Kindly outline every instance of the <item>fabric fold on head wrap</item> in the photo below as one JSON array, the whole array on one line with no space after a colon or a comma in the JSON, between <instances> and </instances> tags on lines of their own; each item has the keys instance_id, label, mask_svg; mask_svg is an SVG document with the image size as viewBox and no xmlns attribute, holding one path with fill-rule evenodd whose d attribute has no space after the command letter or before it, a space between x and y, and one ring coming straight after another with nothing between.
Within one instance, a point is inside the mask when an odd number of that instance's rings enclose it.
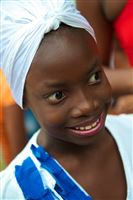
<instances>
[{"instance_id":1,"label":"fabric fold on head wrap","mask_svg":"<svg viewBox=\"0 0 133 200\"><path fill-rule=\"evenodd\" d=\"M1 24L0 33L0 66L4 72L13 94L14 98L19 106L20 105L21 109L23 106L23 96L25 80L29 69L35 55L40 44L46 33L50 32L52 30L57 30L60 26L61 22L72 27L82 28L89 32L92 37L96 40L93 29L88 22L80 13L75 7L71 0L12 0L1 0L0 15Z\"/></svg>"}]
</instances>

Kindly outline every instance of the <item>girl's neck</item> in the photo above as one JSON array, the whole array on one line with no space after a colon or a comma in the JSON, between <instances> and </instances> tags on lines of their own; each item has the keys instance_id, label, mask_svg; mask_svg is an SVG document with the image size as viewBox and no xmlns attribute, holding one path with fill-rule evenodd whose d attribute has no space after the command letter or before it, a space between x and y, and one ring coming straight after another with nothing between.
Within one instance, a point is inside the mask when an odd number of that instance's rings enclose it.
<instances>
[{"instance_id":1,"label":"girl's neck","mask_svg":"<svg viewBox=\"0 0 133 200\"><path fill-rule=\"evenodd\" d=\"M37 140L37 143L43 147L52 155L56 157L55 155L68 155L79 156L77 157L88 154L86 155L89 157L90 154L90 157L96 153L97 154L98 152L103 150L107 145L109 141L110 143L110 138L112 138L109 133L105 128L102 133L99 134L99 137L98 137L91 143L87 145L79 145L64 141L51 137L46 134L42 131L41 130Z\"/></svg>"}]
</instances>

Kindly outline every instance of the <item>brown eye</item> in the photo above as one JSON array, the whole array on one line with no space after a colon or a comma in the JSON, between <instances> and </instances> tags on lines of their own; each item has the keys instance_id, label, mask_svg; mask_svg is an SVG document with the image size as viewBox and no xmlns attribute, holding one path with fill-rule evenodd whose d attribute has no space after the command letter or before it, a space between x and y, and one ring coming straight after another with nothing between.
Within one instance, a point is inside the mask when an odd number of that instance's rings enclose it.
<instances>
[{"instance_id":1,"label":"brown eye","mask_svg":"<svg viewBox=\"0 0 133 200\"><path fill-rule=\"evenodd\" d=\"M50 103L55 103L55 104L63 100L65 97L64 93L62 91L58 91L52 94L47 98Z\"/></svg>"},{"instance_id":2,"label":"brown eye","mask_svg":"<svg viewBox=\"0 0 133 200\"><path fill-rule=\"evenodd\" d=\"M101 78L100 80L100 72L96 72L93 74L92 75L89 79L89 84L94 84L100 82Z\"/></svg>"}]
</instances>

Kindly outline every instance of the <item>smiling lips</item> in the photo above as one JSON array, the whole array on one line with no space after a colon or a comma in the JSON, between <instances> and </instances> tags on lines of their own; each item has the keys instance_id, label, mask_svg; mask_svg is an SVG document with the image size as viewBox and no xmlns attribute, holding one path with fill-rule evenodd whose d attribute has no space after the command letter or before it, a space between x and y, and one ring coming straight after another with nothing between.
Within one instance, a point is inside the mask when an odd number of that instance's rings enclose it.
<instances>
[{"instance_id":1,"label":"smiling lips","mask_svg":"<svg viewBox=\"0 0 133 200\"><path fill-rule=\"evenodd\" d=\"M95 121L91 123L87 124L89 125L83 126L76 126L78 127L71 128L71 131L75 134L82 136L87 136L87 135L89 136L94 135L98 133L100 131L101 127L103 127L104 122L103 118L103 114L101 114L99 118Z\"/></svg>"}]
</instances>

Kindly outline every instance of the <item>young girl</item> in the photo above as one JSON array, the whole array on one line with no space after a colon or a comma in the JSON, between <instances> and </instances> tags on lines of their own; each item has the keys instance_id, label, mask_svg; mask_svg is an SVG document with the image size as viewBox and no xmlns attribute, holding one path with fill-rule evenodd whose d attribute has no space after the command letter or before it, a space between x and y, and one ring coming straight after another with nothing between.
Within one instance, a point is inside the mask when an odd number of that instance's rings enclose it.
<instances>
[{"instance_id":1,"label":"young girl","mask_svg":"<svg viewBox=\"0 0 133 200\"><path fill-rule=\"evenodd\" d=\"M3 69L7 77L17 103L22 107L27 108L31 108L40 123L41 128L31 139L24 149L0 175L1 187L1 199L40 199L50 200L54 199L83 200L87 199L102 200L130 200L133 198L132 172L132 152L131 148L132 144L132 137L131 133L132 125L132 117L123 115L119 117L114 117L110 116L106 117L111 98L111 88L101 67L94 35L93 30L85 19L79 13L69 1L61 0L35 0L25 1L2 1L1 11L2 15L2 36L0 41L2 47L0 53Z\"/></svg>"}]
</instances>

